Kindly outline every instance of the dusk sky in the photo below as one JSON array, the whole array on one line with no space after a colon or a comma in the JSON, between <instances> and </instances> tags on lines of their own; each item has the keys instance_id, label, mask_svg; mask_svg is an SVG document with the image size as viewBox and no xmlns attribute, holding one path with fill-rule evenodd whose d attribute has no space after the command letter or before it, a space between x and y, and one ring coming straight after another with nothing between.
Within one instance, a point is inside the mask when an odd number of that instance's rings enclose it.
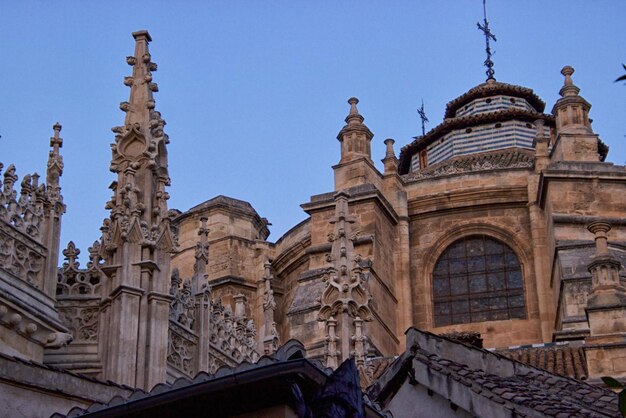
<instances>
[{"instance_id":1,"label":"dusk sky","mask_svg":"<svg viewBox=\"0 0 626 418\"><path fill-rule=\"evenodd\" d=\"M269 218L272 242L307 216L299 206L312 196L333 190L332 166L339 161L339 143L336 138L348 112L347 98L359 97L359 110L373 133L372 158L381 170L385 138L396 139L396 153L422 131L416 110L423 99L431 129L441 122L446 103L486 80L484 38L475 24L483 18L482 0L417 1L161 1L4 1L0 7L0 104L0 161L6 166L15 163L19 177L35 171L44 176L53 123L61 122L65 169L61 182L67 210L62 222L62 248L72 239L82 250L82 265L86 263L87 247L100 236L105 203L111 196L108 186L116 177L108 170L114 136L109 128L122 124L125 117L118 104L128 99L129 89L121 83L131 70L124 60L135 49L131 32L146 28L154 39L149 48L159 70L153 74L160 91L155 95L156 107L167 122L171 182L169 206L183 211L219 194L249 201L261 216ZM497 41L493 44L496 80L532 88L546 103L546 114L551 111L563 82L561 67L571 65L577 70L572 78L590 104L594 130L610 148L608 161L622 165L626 162L626 84L613 82L625 72L621 65L626 62L626 4L622 1L519 1L489 0L486 12Z\"/></svg>"}]
</instances>

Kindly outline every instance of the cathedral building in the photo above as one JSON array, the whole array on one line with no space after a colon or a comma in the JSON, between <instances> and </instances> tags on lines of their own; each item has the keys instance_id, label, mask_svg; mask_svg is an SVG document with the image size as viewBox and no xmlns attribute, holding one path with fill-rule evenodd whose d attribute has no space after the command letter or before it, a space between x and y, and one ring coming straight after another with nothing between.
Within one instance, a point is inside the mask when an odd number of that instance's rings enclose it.
<instances>
[{"instance_id":1,"label":"cathedral building","mask_svg":"<svg viewBox=\"0 0 626 418\"><path fill-rule=\"evenodd\" d=\"M354 359L362 387L370 387L366 416L382 416L387 410L395 416L498 416L502 405L520 416L552 416L546 408L567 403L574 416L616 416L617 404L600 380L604 375L626 380L626 193L626 167L604 162L609 149L592 129L590 107L573 79L574 68L564 66L560 97L551 109L529 88L489 79L448 102L442 123L394 150L395 139L385 139L386 155L372 156L373 135L359 111L357 98L349 98L344 125L339 129L333 189L313 196L300 206L309 216L274 242L268 240L270 223L247 202L226 196L213 197L185 211L168 208L168 135L154 99L156 66L149 51L149 32L134 32L135 52L126 59L133 72L123 80L130 89L129 99L119 105L125 116L123 124L113 128L111 197L99 240L86 250L89 260L83 268L77 261L80 250L71 242L62 250L59 237L65 206L61 192L63 167L61 125L55 123L44 183L36 174L17 177L14 165L2 166L0 201L0 383L3 406L20 412L10 416L80 416L110 406L109 416L145 416L112 414L117 406L144 403L148 412L165 392L201 396L183 386L204 388L203 397L214 393L209 383L229 370L242 377L271 366L278 370L291 360L307 371L299 376L301 388L318 385L324 370L334 370L348 358ZM531 404L515 395L548 379L567 388L567 397L536 387L536 392L549 394ZM511 398L483 395L506 380ZM262 381L279 388L269 373L258 380L240 380L255 391ZM286 410L264 409L266 416L299 416ZM249 414L234 403L222 416ZM419 402L428 412L403 413ZM377 170L373 159L382 157L384 171ZM259 408L279 408L257 399Z\"/></svg>"}]
</instances>

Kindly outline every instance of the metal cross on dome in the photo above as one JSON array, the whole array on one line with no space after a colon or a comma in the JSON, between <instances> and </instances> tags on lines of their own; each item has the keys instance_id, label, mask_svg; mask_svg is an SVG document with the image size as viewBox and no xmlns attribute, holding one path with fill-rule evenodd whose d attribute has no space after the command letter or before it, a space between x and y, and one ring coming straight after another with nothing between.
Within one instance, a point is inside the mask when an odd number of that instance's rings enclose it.
<instances>
[{"instance_id":1,"label":"metal cross on dome","mask_svg":"<svg viewBox=\"0 0 626 418\"><path fill-rule=\"evenodd\" d=\"M417 111L419 115L421 120L422 134L423 137L425 134L425 123L430 121L428 119L426 116L425 112L423 98L422 101L421 106Z\"/></svg>"},{"instance_id":2,"label":"metal cross on dome","mask_svg":"<svg viewBox=\"0 0 626 418\"><path fill-rule=\"evenodd\" d=\"M494 73L495 75L495 71L493 68L494 64L491 58L493 54L490 47L490 40L497 41L496 37L491 31L489 27L489 23L486 16L486 0L483 0L484 22L483 24L477 23L478 29L484 33L486 42L486 47L487 59L483 62L487 69L486 73L488 77L487 80L491 79L495 80Z\"/></svg>"}]
</instances>

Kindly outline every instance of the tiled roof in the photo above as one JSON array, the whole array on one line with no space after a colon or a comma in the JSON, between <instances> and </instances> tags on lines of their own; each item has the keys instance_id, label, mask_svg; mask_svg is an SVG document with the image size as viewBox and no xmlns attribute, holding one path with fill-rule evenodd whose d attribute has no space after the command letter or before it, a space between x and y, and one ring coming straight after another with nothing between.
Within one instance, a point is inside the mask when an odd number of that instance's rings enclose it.
<instances>
[{"instance_id":1,"label":"tiled roof","mask_svg":"<svg viewBox=\"0 0 626 418\"><path fill-rule=\"evenodd\" d=\"M414 181L465 173L483 171L489 171L499 169L524 168L532 168L534 165L534 151L517 148L507 148L476 154L471 154L454 157L428 167L418 172L405 174L402 177L404 181Z\"/></svg>"},{"instance_id":2,"label":"tiled roof","mask_svg":"<svg viewBox=\"0 0 626 418\"><path fill-rule=\"evenodd\" d=\"M532 412L536 411L548 416L581 417L596 417L600 414L607 416L614 416L617 411L616 396L611 392L588 385L581 384L573 380L562 378L539 371L525 370L513 376L504 377L488 373L479 369L471 369L465 365L451 360L442 358L435 354L419 348L416 352L415 359L426 366L429 370L443 374L490 400L516 412L520 416L533 416Z\"/></svg>"},{"instance_id":3,"label":"tiled roof","mask_svg":"<svg viewBox=\"0 0 626 418\"><path fill-rule=\"evenodd\" d=\"M445 118L449 118L454 117L455 112L461 107L475 99L502 94L525 98L531 105L535 109L539 112L543 112L545 108L545 103L530 88L494 81L488 81L477 86L469 90L464 94L449 102L446 107Z\"/></svg>"},{"instance_id":4,"label":"tiled roof","mask_svg":"<svg viewBox=\"0 0 626 418\"><path fill-rule=\"evenodd\" d=\"M608 390L537 368L486 350L474 347L423 331L410 329L407 334L407 346L409 350L387 369L377 384L370 387L368 394L374 402L386 402L393 397L392 392L398 393L401 383L405 379L407 368L412 368L410 375L414 382L424 386L474 415L481 416L481 411L497 409L509 411L507 416L530 417L618 417L616 394Z\"/></svg>"},{"instance_id":5,"label":"tiled roof","mask_svg":"<svg viewBox=\"0 0 626 418\"><path fill-rule=\"evenodd\" d=\"M463 129L490 123L502 122L510 120L519 120L533 123L536 119L541 119L545 120L548 126L554 123L554 117L543 113L517 109L506 109L487 113L458 117L447 118L441 123L421 137L416 137L414 141L407 145L402 147L399 158L399 173L404 174L409 172L411 157L417 152L443 136L449 132L458 129Z\"/></svg>"},{"instance_id":6,"label":"tiled roof","mask_svg":"<svg viewBox=\"0 0 626 418\"><path fill-rule=\"evenodd\" d=\"M496 350L497 353L506 357L559 375L581 380L586 380L588 376L584 349L582 345L573 347L568 345L551 345L553 346L533 347L522 347L513 349L501 350Z\"/></svg>"}]
</instances>

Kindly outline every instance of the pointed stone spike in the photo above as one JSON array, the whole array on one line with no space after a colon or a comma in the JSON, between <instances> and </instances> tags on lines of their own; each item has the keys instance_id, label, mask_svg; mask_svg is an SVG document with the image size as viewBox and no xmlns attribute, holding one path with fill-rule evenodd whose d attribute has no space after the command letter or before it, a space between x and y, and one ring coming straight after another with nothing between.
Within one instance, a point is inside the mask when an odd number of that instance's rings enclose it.
<instances>
[{"instance_id":1,"label":"pointed stone spike","mask_svg":"<svg viewBox=\"0 0 626 418\"><path fill-rule=\"evenodd\" d=\"M143 126L147 127L150 119L150 110L154 109L154 100L152 94L153 90L150 84L152 80L151 72L153 67L148 45L152 39L147 30L142 30L132 33L135 40L135 46L134 57L127 57L127 62L133 66L132 76L124 78L124 83L131 88L130 97L128 102L124 102L120 105L121 109L127 113L125 123L127 125L138 123Z\"/></svg>"}]
</instances>

